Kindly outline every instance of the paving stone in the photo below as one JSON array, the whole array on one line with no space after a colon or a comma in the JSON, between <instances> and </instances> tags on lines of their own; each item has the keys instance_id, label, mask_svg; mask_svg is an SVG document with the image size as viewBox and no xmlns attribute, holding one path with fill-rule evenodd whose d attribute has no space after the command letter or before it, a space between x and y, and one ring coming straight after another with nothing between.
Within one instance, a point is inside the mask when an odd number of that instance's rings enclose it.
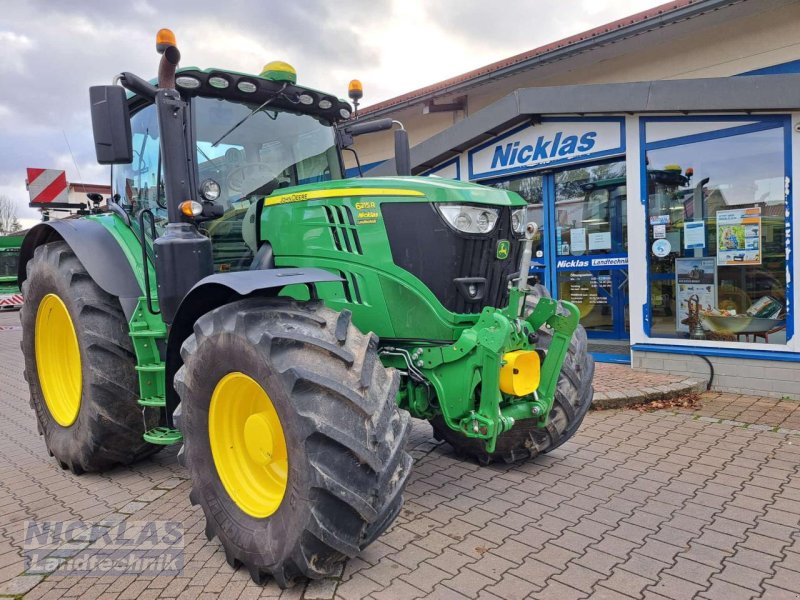
<instances>
[{"instance_id":1,"label":"paving stone","mask_svg":"<svg viewBox=\"0 0 800 600\"><path fill-rule=\"evenodd\" d=\"M701 595L710 600L749 600L758 596L757 593L739 586L716 578L712 578L710 587Z\"/></svg>"},{"instance_id":2,"label":"paving stone","mask_svg":"<svg viewBox=\"0 0 800 600\"><path fill-rule=\"evenodd\" d=\"M617 567L613 572L610 578L603 581L600 585L625 594L632 597L636 598L640 597L643 590L654 583L654 581L629 572Z\"/></svg>"},{"instance_id":3,"label":"paving stone","mask_svg":"<svg viewBox=\"0 0 800 600\"><path fill-rule=\"evenodd\" d=\"M444 580L442 584L468 597L475 597L478 591L490 584L495 583L492 579L468 567L460 570L453 578Z\"/></svg>"},{"instance_id":4,"label":"paving stone","mask_svg":"<svg viewBox=\"0 0 800 600\"><path fill-rule=\"evenodd\" d=\"M706 587L711 576L719 572L719 569L678 556L674 566L664 571L665 575L669 575L692 582L701 586Z\"/></svg>"},{"instance_id":5,"label":"paving stone","mask_svg":"<svg viewBox=\"0 0 800 600\"><path fill-rule=\"evenodd\" d=\"M509 573L505 573L497 584L487 586L484 590L506 600L521 600L528 597L532 592L540 590L541 586L532 583Z\"/></svg>"},{"instance_id":6,"label":"paving stone","mask_svg":"<svg viewBox=\"0 0 800 600\"><path fill-rule=\"evenodd\" d=\"M725 568L721 572L716 575L716 578L761 593L763 580L771 576L758 570L742 565L726 562Z\"/></svg>"},{"instance_id":7,"label":"paving stone","mask_svg":"<svg viewBox=\"0 0 800 600\"><path fill-rule=\"evenodd\" d=\"M411 600L426 596L426 592L400 579L396 579L387 587L382 590L373 593L372 596L376 600ZM306 594L305 598L309 598Z\"/></svg>"},{"instance_id":8,"label":"paving stone","mask_svg":"<svg viewBox=\"0 0 800 600\"><path fill-rule=\"evenodd\" d=\"M505 572L518 566L516 563L492 553L485 553L482 558L475 563L471 564L469 568L477 572L485 575L495 580L501 580Z\"/></svg>"},{"instance_id":9,"label":"paving stone","mask_svg":"<svg viewBox=\"0 0 800 600\"><path fill-rule=\"evenodd\" d=\"M690 581L672 576L665 572L660 575L659 580L657 584L648 588L649 590L675 600L690 600L696 597L699 592L704 590L706 586L696 584Z\"/></svg>"},{"instance_id":10,"label":"paving stone","mask_svg":"<svg viewBox=\"0 0 800 600\"><path fill-rule=\"evenodd\" d=\"M775 569L775 576L769 579L763 581L764 584L768 583L771 585L796 594L800 596L800 579L796 571L786 569L776 564Z\"/></svg>"},{"instance_id":11,"label":"paving stone","mask_svg":"<svg viewBox=\"0 0 800 600\"><path fill-rule=\"evenodd\" d=\"M551 565L529 557L523 563L520 567L508 571L507 573L523 579L535 585L543 585L546 580L553 575L562 571L564 568L555 567Z\"/></svg>"},{"instance_id":12,"label":"paving stone","mask_svg":"<svg viewBox=\"0 0 800 600\"><path fill-rule=\"evenodd\" d=\"M439 584L433 590L427 597L427 598L435 600L469 600L471 597L460 593L446 586Z\"/></svg>"},{"instance_id":13,"label":"paving stone","mask_svg":"<svg viewBox=\"0 0 800 600\"><path fill-rule=\"evenodd\" d=\"M337 586L340 583L335 579L326 578L309 582L306 586L302 597L307 600L329 600L334 598Z\"/></svg>"},{"instance_id":14,"label":"paving stone","mask_svg":"<svg viewBox=\"0 0 800 600\"><path fill-rule=\"evenodd\" d=\"M657 581L660 573L671 567L670 564L653 558L636 553L632 553L628 559L619 564L619 568L634 574L644 577L653 581Z\"/></svg>"},{"instance_id":15,"label":"paving stone","mask_svg":"<svg viewBox=\"0 0 800 600\"><path fill-rule=\"evenodd\" d=\"M0 585L0 595L9 596L20 596L26 594L42 581L45 578L41 575L22 575L13 578Z\"/></svg>"},{"instance_id":16,"label":"paving stone","mask_svg":"<svg viewBox=\"0 0 800 600\"><path fill-rule=\"evenodd\" d=\"M561 573L554 575L553 579L584 592L590 594L597 583L602 580L606 579L607 575L586 567L574 561L567 565L567 568Z\"/></svg>"},{"instance_id":17,"label":"paving stone","mask_svg":"<svg viewBox=\"0 0 800 600\"><path fill-rule=\"evenodd\" d=\"M416 587L430 593L434 587L444 580L452 577L452 574L445 571L426 562L422 562L416 569L405 575L401 575L400 579L407 582Z\"/></svg>"},{"instance_id":18,"label":"paving stone","mask_svg":"<svg viewBox=\"0 0 800 600\"><path fill-rule=\"evenodd\" d=\"M336 591L337 595L347 600L361 600L370 594L385 587L360 573L356 573L347 581L340 583Z\"/></svg>"},{"instance_id":19,"label":"paving stone","mask_svg":"<svg viewBox=\"0 0 800 600\"><path fill-rule=\"evenodd\" d=\"M477 558L468 556L449 547L436 557L425 562L427 563L453 575L457 574L460 569L464 566L471 563L476 562Z\"/></svg>"},{"instance_id":20,"label":"paving stone","mask_svg":"<svg viewBox=\"0 0 800 600\"><path fill-rule=\"evenodd\" d=\"M577 558L579 554L552 544L548 543L539 551L531 555L532 559L541 561L557 568L562 571L569 562Z\"/></svg>"},{"instance_id":21,"label":"paving stone","mask_svg":"<svg viewBox=\"0 0 800 600\"><path fill-rule=\"evenodd\" d=\"M772 586L768 584L765 584L764 598L768 598L771 600L797 600L799 594L793 592Z\"/></svg>"}]
</instances>

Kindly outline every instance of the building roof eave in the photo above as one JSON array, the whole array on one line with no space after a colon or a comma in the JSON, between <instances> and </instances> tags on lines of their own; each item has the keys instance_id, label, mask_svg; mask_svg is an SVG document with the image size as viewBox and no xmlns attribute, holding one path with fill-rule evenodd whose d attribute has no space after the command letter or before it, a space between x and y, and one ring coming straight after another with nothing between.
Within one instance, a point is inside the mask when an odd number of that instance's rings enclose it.
<instances>
[{"instance_id":1,"label":"building roof eave","mask_svg":"<svg viewBox=\"0 0 800 600\"><path fill-rule=\"evenodd\" d=\"M650 9L578 34L490 64L479 68L361 109L362 116L376 118L444 96L456 93L557 60L563 60L574 55L584 53L598 46L612 44L657 29L735 4L741 3L745 0L675 0Z\"/></svg>"},{"instance_id":2,"label":"building roof eave","mask_svg":"<svg viewBox=\"0 0 800 600\"><path fill-rule=\"evenodd\" d=\"M574 116L637 113L705 113L800 110L800 74L650 81L640 82L527 88L519 89L417 145L411 149L412 172L423 172L527 119L548 115ZM393 159L386 161L368 172L368 176L390 175L395 172Z\"/></svg>"}]
</instances>

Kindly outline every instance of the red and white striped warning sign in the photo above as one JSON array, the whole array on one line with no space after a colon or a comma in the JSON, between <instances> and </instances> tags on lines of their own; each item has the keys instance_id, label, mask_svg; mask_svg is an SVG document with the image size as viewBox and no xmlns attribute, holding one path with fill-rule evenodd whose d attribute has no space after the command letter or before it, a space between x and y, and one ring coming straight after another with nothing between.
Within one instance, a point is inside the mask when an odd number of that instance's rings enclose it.
<instances>
[{"instance_id":1,"label":"red and white striped warning sign","mask_svg":"<svg viewBox=\"0 0 800 600\"><path fill-rule=\"evenodd\" d=\"M31 168L27 168L27 181L31 206L41 205L45 205L53 203L68 203L68 189L65 171L52 169Z\"/></svg>"},{"instance_id":2,"label":"red and white striped warning sign","mask_svg":"<svg viewBox=\"0 0 800 600\"><path fill-rule=\"evenodd\" d=\"M23 297L21 293L15 293L17 294L0 295L0 310L18 308L22 307L23 301Z\"/></svg>"}]
</instances>

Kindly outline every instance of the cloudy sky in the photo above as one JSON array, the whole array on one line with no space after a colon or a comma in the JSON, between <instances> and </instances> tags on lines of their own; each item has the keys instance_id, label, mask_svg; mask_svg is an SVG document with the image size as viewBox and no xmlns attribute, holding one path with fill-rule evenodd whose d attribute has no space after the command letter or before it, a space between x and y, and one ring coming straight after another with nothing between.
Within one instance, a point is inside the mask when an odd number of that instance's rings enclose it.
<instances>
[{"instance_id":1,"label":"cloudy sky","mask_svg":"<svg viewBox=\"0 0 800 600\"><path fill-rule=\"evenodd\" d=\"M109 83L115 74L127 70L150 79L158 66L153 39L158 28L169 27L176 33L185 66L216 67L256 73L270 60L286 60L298 70L299 82L346 97L346 84L354 77L364 82L364 106L374 103L660 4L653 0L369 0L298 0L290 1L266 0L128 0L121 2L102 0L0 0L0 176L0 193L19 202L19 216L30 226L39 213L27 207L25 167L65 168L69 182L103 183L108 180L108 169L95 164L88 107L88 86Z\"/></svg>"}]
</instances>

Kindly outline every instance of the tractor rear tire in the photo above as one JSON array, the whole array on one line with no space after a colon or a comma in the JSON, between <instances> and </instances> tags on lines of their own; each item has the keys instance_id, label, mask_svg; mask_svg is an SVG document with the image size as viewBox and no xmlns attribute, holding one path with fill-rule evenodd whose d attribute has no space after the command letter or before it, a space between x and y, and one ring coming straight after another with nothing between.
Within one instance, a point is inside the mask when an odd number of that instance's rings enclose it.
<instances>
[{"instance_id":1,"label":"tractor rear tire","mask_svg":"<svg viewBox=\"0 0 800 600\"><path fill-rule=\"evenodd\" d=\"M37 416L39 432L43 434L48 450L63 468L78 474L88 471L101 471L118 464L129 464L156 452L161 448L143 441L146 418L148 428L158 426L159 413L152 409L143 414L138 402L138 380L135 368L136 361L128 330L128 324L117 298L106 293L98 286L66 243L58 241L38 246L27 266L27 277L22 288L25 300L20 316L23 330L21 346L24 355L25 377L30 387L31 405Z\"/></svg>"},{"instance_id":2,"label":"tractor rear tire","mask_svg":"<svg viewBox=\"0 0 800 600\"><path fill-rule=\"evenodd\" d=\"M586 332L580 324L574 333L560 375L547 429L536 427L534 419L518 421L510 430L498 436L495 451L489 454L486 450L484 442L466 437L460 433L449 428L442 417L438 416L431 421L435 439L448 442L460 454L474 458L483 465L499 461L512 463L528 459L555 449L572 437L578 429L590 407L594 393L592 383L594 372L594 361L589 353ZM550 297L547 289L537 284L526 302L526 312L532 311L539 297ZM553 335L544 328L539 330L538 348L548 349Z\"/></svg>"},{"instance_id":3,"label":"tractor rear tire","mask_svg":"<svg viewBox=\"0 0 800 600\"><path fill-rule=\"evenodd\" d=\"M399 373L383 367L377 355L377 336L361 334L351 323L350 311L338 313L317 302L299 302L282 298L247 298L218 308L199 318L181 350L184 363L174 380L181 401L174 415L185 441L181 456L193 480L190 500L203 508L208 539L218 536L231 567L245 566L256 583L263 584L270 575L283 588L299 577L315 579L335 574L341 562L356 555L386 529L399 512L412 461L404 449L410 429L410 415L396 406Z\"/></svg>"}]
</instances>

